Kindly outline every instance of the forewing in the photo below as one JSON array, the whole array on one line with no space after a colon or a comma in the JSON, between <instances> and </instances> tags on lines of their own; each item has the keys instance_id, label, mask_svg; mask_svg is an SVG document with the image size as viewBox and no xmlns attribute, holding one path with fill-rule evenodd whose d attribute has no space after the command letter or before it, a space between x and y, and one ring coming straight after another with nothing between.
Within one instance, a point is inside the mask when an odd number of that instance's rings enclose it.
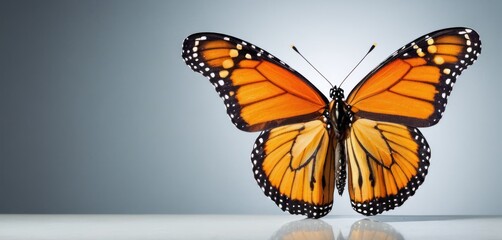
<instances>
[{"instance_id":1,"label":"forewing","mask_svg":"<svg viewBox=\"0 0 502 240\"><path fill-rule=\"evenodd\" d=\"M348 96L347 101L356 116L381 121L392 122L415 127L425 127L434 125L441 119L447 103L447 99L458 76L470 65L474 63L481 51L481 43L478 35L474 30L466 28L450 28L433 32L419 38L399 49L362 80Z\"/></svg>"},{"instance_id":2,"label":"forewing","mask_svg":"<svg viewBox=\"0 0 502 240\"><path fill-rule=\"evenodd\" d=\"M235 126L244 131L259 131L288 124L308 121L316 119L322 115L328 101L321 92L306 79L283 62L267 52L252 44L237 38L217 33L197 33L186 38L183 44L182 56L186 64L193 70L207 77L213 85L227 108L227 113Z\"/></svg>"}]
</instances>

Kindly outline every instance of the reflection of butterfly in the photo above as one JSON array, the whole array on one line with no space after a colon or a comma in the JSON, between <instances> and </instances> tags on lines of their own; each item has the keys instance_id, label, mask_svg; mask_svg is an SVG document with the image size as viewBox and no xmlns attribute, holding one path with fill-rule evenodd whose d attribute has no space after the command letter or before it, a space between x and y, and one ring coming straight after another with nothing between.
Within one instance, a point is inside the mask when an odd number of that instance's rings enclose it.
<instances>
[{"instance_id":1,"label":"reflection of butterfly","mask_svg":"<svg viewBox=\"0 0 502 240\"><path fill-rule=\"evenodd\" d=\"M334 240L336 239L331 225L319 219L304 219L290 222L285 224L276 231L269 239L272 240L303 239L329 240ZM340 234L338 237L339 240L344 239L340 232Z\"/></svg>"},{"instance_id":2,"label":"reflection of butterfly","mask_svg":"<svg viewBox=\"0 0 502 240\"><path fill-rule=\"evenodd\" d=\"M424 180L429 166L430 148L417 127L426 127L434 125L440 120L456 78L464 69L475 61L481 50L481 45L478 34L474 30L463 28L450 28L433 32L419 38L399 49L364 78L344 100L343 90L334 86L330 92L331 102L310 82L279 59L254 45L237 38L215 33L199 33L191 35L184 41L182 55L187 65L208 78L226 105L228 115L236 127L244 131L262 131L256 142L251 156L255 178L263 191L270 198L284 211L316 218L324 216L331 210L335 185L340 195L344 191L347 164L348 166L348 185L352 206L357 212L367 215L374 215L401 205L412 195Z\"/></svg>"},{"instance_id":3,"label":"reflection of butterfly","mask_svg":"<svg viewBox=\"0 0 502 240\"><path fill-rule=\"evenodd\" d=\"M379 240L383 239L388 240L404 240L404 237L396 230L390 225L386 223L375 221L368 219L364 219L356 222L352 224L349 236L348 237L349 240Z\"/></svg>"},{"instance_id":4,"label":"reflection of butterfly","mask_svg":"<svg viewBox=\"0 0 502 240\"><path fill-rule=\"evenodd\" d=\"M403 236L395 229L390 225L386 223L364 219L354 222L351 226L351 228L347 238L343 236L341 229L335 225L333 226L319 219L304 219L287 223L274 233L270 239L274 240L293 239L309 239L342 240L346 239L351 240L366 240L371 239L378 240L382 239L389 240L404 240ZM333 230L338 233L336 239Z\"/></svg>"}]
</instances>

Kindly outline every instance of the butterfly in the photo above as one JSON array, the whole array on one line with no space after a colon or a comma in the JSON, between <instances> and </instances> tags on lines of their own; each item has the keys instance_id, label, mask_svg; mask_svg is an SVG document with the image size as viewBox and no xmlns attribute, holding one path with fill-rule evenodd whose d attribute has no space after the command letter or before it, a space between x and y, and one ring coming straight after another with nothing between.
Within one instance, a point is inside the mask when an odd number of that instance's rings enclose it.
<instances>
[{"instance_id":1,"label":"butterfly","mask_svg":"<svg viewBox=\"0 0 502 240\"><path fill-rule=\"evenodd\" d=\"M375 215L402 205L423 183L427 173L431 154L429 146L418 128L433 126L442 118L449 96L457 78L463 70L475 62L481 51L479 36L474 30L463 27L438 30L420 37L396 51L361 80L345 99L343 88L334 86L330 90L330 101L309 81L278 58L253 44L234 37L217 33L197 33L185 38L182 49L182 58L190 68L208 78L223 101L232 122L238 129L249 132L261 131L254 145L251 155L254 177L266 196L273 200L279 208L292 214L301 214L311 218L319 218L328 214L332 208L335 188L341 196L348 178L347 186L353 210L365 215Z\"/></svg>"}]
</instances>

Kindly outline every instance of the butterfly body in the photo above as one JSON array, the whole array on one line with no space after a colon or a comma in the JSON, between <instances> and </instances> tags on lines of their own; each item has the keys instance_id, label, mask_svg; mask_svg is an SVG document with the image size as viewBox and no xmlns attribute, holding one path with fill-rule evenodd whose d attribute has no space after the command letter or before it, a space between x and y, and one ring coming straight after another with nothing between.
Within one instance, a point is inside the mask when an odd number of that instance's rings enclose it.
<instances>
[{"instance_id":1,"label":"butterfly body","mask_svg":"<svg viewBox=\"0 0 502 240\"><path fill-rule=\"evenodd\" d=\"M477 32L467 28L449 28L436 31L420 37L396 51L366 76L345 98L343 89L335 86L330 91L331 102L310 82L283 62L261 48L237 38L217 33L199 33L189 36L183 43L182 57L189 67L207 77L223 100L232 123L243 131L261 131L254 145L251 155L254 176L262 191L284 211L314 218L325 216L332 208L335 187L342 194L347 186L353 209L364 215L375 215L402 205L422 184L428 171L430 155L430 148L418 128L435 125L441 118L453 86L458 75L476 60L481 51L481 44Z\"/></svg>"},{"instance_id":2,"label":"butterfly body","mask_svg":"<svg viewBox=\"0 0 502 240\"><path fill-rule=\"evenodd\" d=\"M335 142L339 143L344 141L347 137L349 128L352 123L353 119L353 115L350 110L350 106L345 103L344 98L344 90L335 86L330 89L330 97L333 99L330 103L329 108L328 115L327 119L329 119L331 125L334 126L332 137L334 139L330 142ZM335 147L335 160L336 178L336 187L338 190L339 196L343 194L346 178L346 164L345 145L341 144Z\"/></svg>"}]
</instances>

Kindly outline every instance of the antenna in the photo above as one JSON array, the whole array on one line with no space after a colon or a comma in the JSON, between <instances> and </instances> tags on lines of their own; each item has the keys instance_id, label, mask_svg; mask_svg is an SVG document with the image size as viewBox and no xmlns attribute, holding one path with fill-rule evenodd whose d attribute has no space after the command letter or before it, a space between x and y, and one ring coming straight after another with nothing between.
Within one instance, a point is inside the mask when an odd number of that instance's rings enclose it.
<instances>
[{"instance_id":1,"label":"antenna","mask_svg":"<svg viewBox=\"0 0 502 240\"><path fill-rule=\"evenodd\" d=\"M370 48L369 50L363 57L356 65L348 74L342 81L339 86L340 88L341 86L344 82L350 75L358 66L366 57L376 46L376 43L374 43Z\"/></svg>"},{"instance_id":2,"label":"antenna","mask_svg":"<svg viewBox=\"0 0 502 240\"><path fill-rule=\"evenodd\" d=\"M299 51L293 44L292 46L291 46L293 50L299 54L304 60L320 74L331 86L332 88L333 86L333 85L323 74L308 61Z\"/></svg>"}]
</instances>

